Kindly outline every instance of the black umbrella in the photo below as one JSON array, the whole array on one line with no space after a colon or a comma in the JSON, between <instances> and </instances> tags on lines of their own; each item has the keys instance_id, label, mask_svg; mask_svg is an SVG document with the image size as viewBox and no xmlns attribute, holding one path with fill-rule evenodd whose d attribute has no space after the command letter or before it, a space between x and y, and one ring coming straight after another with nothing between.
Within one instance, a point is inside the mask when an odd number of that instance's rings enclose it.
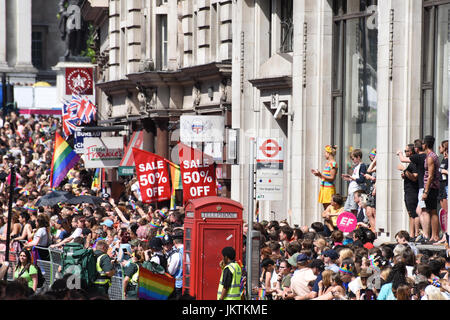
<instances>
[{"instance_id":1,"label":"black umbrella","mask_svg":"<svg viewBox=\"0 0 450 320\"><path fill-rule=\"evenodd\" d=\"M84 203L93 204L99 204L103 202L106 202L105 199L104 199L100 197L88 195L81 195L72 198L66 203L71 204L80 204Z\"/></svg>"},{"instance_id":2,"label":"black umbrella","mask_svg":"<svg viewBox=\"0 0 450 320\"><path fill-rule=\"evenodd\" d=\"M35 206L39 207L40 206L53 206L59 203L68 203L69 200L75 197L71 192L55 190L50 193L47 194L38 199L38 200L35 205Z\"/></svg>"}]
</instances>

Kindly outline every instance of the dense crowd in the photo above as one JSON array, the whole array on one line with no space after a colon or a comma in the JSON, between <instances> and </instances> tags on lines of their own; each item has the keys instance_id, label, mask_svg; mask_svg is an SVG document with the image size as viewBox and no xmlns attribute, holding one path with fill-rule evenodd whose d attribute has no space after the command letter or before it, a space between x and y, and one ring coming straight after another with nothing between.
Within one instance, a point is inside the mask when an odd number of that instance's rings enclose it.
<instances>
[{"instance_id":1,"label":"dense crowd","mask_svg":"<svg viewBox=\"0 0 450 320\"><path fill-rule=\"evenodd\" d=\"M136 300L137 275L140 266L162 270L177 279L172 299L190 298L182 295L182 266L184 212L182 206L172 210L166 207L156 209L153 205L142 203L136 178L124 180L125 188L121 195L113 199L92 184L95 171L84 168L82 160L71 170L58 188L76 195L104 196L105 201L98 204L71 205L63 202L53 206L36 206L36 202L45 195L53 192L49 184L55 132L60 130L60 119L49 117L25 118L12 113L0 121L0 215L0 279L11 267L14 281L0 281L0 299L107 299L111 276L118 275L122 278L123 297ZM300 227L291 226L285 221L256 222L253 228L261 232L261 272L260 283L254 285L254 291L263 299L318 299L322 300L343 299L449 299L448 271L449 259L445 250L419 252L414 242L420 234L423 240L431 236L422 232L424 224L410 232L402 230L396 234L397 245L388 244L375 247L376 150L371 150L369 165L363 165L361 150L351 150L351 162L341 177L349 181L348 200L335 192L334 184L337 174L337 165L334 159L336 147L326 146L325 153L327 163L324 171L313 170L313 174L321 178L319 200L323 205L323 221ZM63 252L71 246L92 250L98 259L102 278L91 287L69 288L67 274L59 269L58 278L46 292L39 288L39 271L33 263L36 259L48 260L48 251L32 248L47 248ZM17 168L12 214L10 251L17 259L14 264L5 262L9 195L10 167L15 164ZM350 233L344 233L336 227L336 219L343 210L353 212L358 218L358 228ZM444 236L440 242L447 242Z\"/></svg>"},{"instance_id":2,"label":"dense crowd","mask_svg":"<svg viewBox=\"0 0 450 320\"><path fill-rule=\"evenodd\" d=\"M169 211L167 207L156 210L153 206L141 203L136 179L126 179L125 187L117 202L92 184L94 170L84 169L82 159L70 170L58 189L69 192L76 196L82 195L103 196L105 201L100 204L88 204L70 205L63 202L53 206L36 206L37 200L53 191L49 184L55 132L60 132L59 119L45 117L27 118L12 113L6 117L0 130L0 153L3 160L0 166L0 247L1 279L3 279L9 265L5 260L7 230L10 172L12 164L17 168L11 219L10 257L17 260L13 272L14 282L1 282L0 298L13 299L47 297L72 299L77 298L96 298L107 299L107 284L104 291L83 289L77 290L68 290L63 272L58 274L62 279L56 281L50 289L44 293L38 287L38 271L33 262L38 259L49 260L49 251L42 248L62 251L67 244L76 243L87 249L92 248L94 252L107 253L102 260L102 267L110 277L117 274L123 278L123 296L136 299L136 284L137 265L147 261L161 265L165 271L177 277L177 283L174 298L181 295L180 273L183 230L183 213L178 209Z\"/></svg>"},{"instance_id":3,"label":"dense crowd","mask_svg":"<svg viewBox=\"0 0 450 320\"><path fill-rule=\"evenodd\" d=\"M448 273L450 265L447 233L443 231L439 222L437 209L440 204L442 213L447 212L448 179L448 140L442 141L439 145L440 161L434 149L435 139L431 136L425 136L423 140L418 139L405 147L405 156L401 150L397 152L400 162L398 169L404 182L404 201L409 217L409 231L401 230L395 234L396 244L379 244L375 247L376 231L376 149L372 149L368 155L369 164L365 164L362 149L349 149L349 162L344 167L341 178L348 183L348 195L345 201L341 195L336 193L335 182L338 177L338 165L335 159L337 147L328 145L324 149L325 166L323 170L312 169L310 173L320 178L319 203L323 204L323 222L315 222L309 227L293 228L285 221L281 223L274 221L257 224L253 227L261 233L261 274L259 286L255 289L260 299L333 300L343 299L356 300L450 300ZM339 216L345 212L352 212L357 221L356 228L350 232L342 232L338 225ZM445 249L440 249L419 251L416 244L445 245Z\"/></svg>"},{"instance_id":4,"label":"dense crowd","mask_svg":"<svg viewBox=\"0 0 450 320\"><path fill-rule=\"evenodd\" d=\"M322 222L315 222L309 227L292 228L286 221L265 221L254 224L254 229L260 231L261 255L261 270L259 286L253 291L260 299L269 300L386 300L450 300L450 285L448 281L448 271L450 267L450 260L446 250L419 250L406 230L402 230L395 234L396 244L388 243L375 246L376 235L368 228L361 226L348 234L336 229L329 235Z\"/></svg>"}]
</instances>

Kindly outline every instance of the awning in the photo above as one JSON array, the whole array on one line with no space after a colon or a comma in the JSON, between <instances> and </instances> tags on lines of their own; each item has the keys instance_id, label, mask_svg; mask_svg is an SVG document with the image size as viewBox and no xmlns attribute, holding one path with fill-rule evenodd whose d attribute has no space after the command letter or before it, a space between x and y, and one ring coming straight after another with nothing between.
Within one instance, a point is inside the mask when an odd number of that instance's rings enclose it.
<instances>
[{"instance_id":1,"label":"awning","mask_svg":"<svg viewBox=\"0 0 450 320\"><path fill-rule=\"evenodd\" d=\"M143 131L138 131L133 133L131 138L129 142L126 147L124 158L120 161L118 173L121 176L126 176L133 175L135 171L135 167L134 158L132 152L132 148L143 149Z\"/></svg>"}]
</instances>

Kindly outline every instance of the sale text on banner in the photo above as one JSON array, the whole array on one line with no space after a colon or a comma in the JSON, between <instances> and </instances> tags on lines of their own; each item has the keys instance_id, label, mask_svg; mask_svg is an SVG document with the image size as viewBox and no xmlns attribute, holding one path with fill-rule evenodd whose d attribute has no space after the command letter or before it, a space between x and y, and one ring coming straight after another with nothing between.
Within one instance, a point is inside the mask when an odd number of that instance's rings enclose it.
<instances>
[{"instance_id":1,"label":"sale text on banner","mask_svg":"<svg viewBox=\"0 0 450 320\"><path fill-rule=\"evenodd\" d=\"M179 143L180 170L181 170L183 189L183 201L186 202L189 200L209 196L216 196L216 187L215 166L211 157L206 155L200 151L192 148L182 143Z\"/></svg>"},{"instance_id":2,"label":"sale text on banner","mask_svg":"<svg viewBox=\"0 0 450 320\"><path fill-rule=\"evenodd\" d=\"M171 194L170 185L167 167L165 159L155 154L135 148L132 148L133 154L136 167L137 177L138 178L141 195L144 203L163 201L170 199Z\"/></svg>"}]
</instances>

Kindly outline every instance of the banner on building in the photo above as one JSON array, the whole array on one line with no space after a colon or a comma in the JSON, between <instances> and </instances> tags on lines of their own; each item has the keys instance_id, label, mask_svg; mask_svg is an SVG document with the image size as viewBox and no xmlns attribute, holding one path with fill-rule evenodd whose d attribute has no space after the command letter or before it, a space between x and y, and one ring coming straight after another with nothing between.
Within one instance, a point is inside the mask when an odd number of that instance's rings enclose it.
<instances>
[{"instance_id":1,"label":"banner on building","mask_svg":"<svg viewBox=\"0 0 450 320\"><path fill-rule=\"evenodd\" d=\"M200 149L206 154L210 156L216 161L223 160L223 143L225 139L225 121L223 116L188 115L182 115L180 118L180 141L189 146Z\"/></svg>"},{"instance_id":2,"label":"banner on building","mask_svg":"<svg viewBox=\"0 0 450 320\"><path fill-rule=\"evenodd\" d=\"M163 201L170 199L171 194L169 178L166 161L164 158L152 153L142 150L136 148L132 148L133 156L142 199L144 203Z\"/></svg>"},{"instance_id":3,"label":"banner on building","mask_svg":"<svg viewBox=\"0 0 450 320\"><path fill-rule=\"evenodd\" d=\"M83 158L86 168L117 168L124 155L124 138L120 136L121 137L88 137L84 138L83 153Z\"/></svg>"},{"instance_id":4,"label":"banner on building","mask_svg":"<svg viewBox=\"0 0 450 320\"><path fill-rule=\"evenodd\" d=\"M94 82L93 75L93 68L84 67L72 68L69 67L65 69L65 95L79 94L86 95L93 95Z\"/></svg>"},{"instance_id":5,"label":"banner on building","mask_svg":"<svg viewBox=\"0 0 450 320\"><path fill-rule=\"evenodd\" d=\"M75 131L74 134L74 151L78 154L83 154L84 150L84 140L85 138L94 137L101 137L101 132L87 132Z\"/></svg>"},{"instance_id":6,"label":"banner on building","mask_svg":"<svg viewBox=\"0 0 450 320\"><path fill-rule=\"evenodd\" d=\"M215 165L213 159L199 150L190 147L182 143L178 144L180 162L180 166L183 189L183 201L185 204L188 200L210 196L216 196L216 182Z\"/></svg>"}]
</instances>

